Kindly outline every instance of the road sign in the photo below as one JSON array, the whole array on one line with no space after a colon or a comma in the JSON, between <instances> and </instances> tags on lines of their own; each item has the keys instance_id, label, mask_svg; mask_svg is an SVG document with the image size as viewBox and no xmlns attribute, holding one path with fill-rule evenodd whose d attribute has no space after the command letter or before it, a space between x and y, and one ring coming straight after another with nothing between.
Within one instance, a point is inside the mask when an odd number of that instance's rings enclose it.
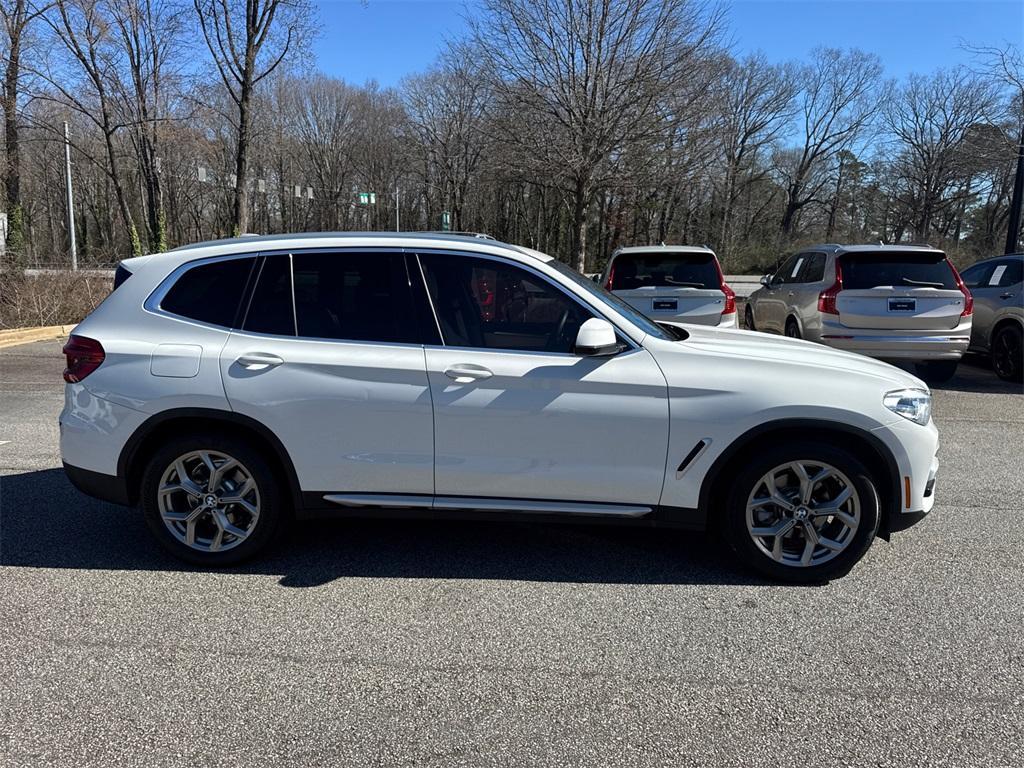
<instances>
[{"instance_id":1,"label":"road sign","mask_svg":"<svg viewBox=\"0 0 1024 768\"><path fill-rule=\"evenodd\" d=\"M364 205L376 205L376 196L374 192L359 192L358 195L359 200L359 204Z\"/></svg>"},{"instance_id":2,"label":"road sign","mask_svg":"<svg viewBox=\"0 0 1024 768\"><path fill-rule=\"evenodd\" d=\"M442 215L441 225L442 231L450 231L451 227L451 221L450 212L444 211Z\"/></svg>"}]
</instances>

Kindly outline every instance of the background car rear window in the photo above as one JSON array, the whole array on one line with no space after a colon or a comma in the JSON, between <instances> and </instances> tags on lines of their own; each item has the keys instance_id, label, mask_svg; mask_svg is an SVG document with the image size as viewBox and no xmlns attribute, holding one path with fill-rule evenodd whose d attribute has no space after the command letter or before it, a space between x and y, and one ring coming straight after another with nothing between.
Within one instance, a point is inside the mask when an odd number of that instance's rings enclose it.
<instances>
[{"instance_id":1,"label":"background car rear window","mask_svg":"<svg viewBox=\"0 0 1024 768\"><path fill-rule=\"evenodd\" d=\"M529 271L504 262L462 256L454 257L430 254L420 257L431 296L441 328L445 345L494 349L572 353L580 325L592 315L580 304Z\"/></svg>"},{"instance_id":2,"label":"background car rear window","mask_svg":"<svg viewBox=\"0 0 1024 768\"><path fill-rule=\"evenodd\" d=\"M866 289L888 286L903 288L926 288L953 289L957 287L953 272L943 253L896 253L846 254L841 257L843 289Z\"/></svg>"},{"instance_id":3,"label":"background car rear window","mask_svg":"<svg viewBox=\"0 0 1024 768\"><path fill-rule=\"evenodd\" d=\"M611 290L626 290L645 287L718 288L720 283L714 255L701 253L690 254L640 253L620 254L613 262L611 273Z\"/></svg>"},{"instance_id":4,"label":"background car rear window","mask_svg":"<svg viewBox=\"0 0 1024 768\"><path fill-rule=\"evenodd\" d=\"M294 254L292 258L297 334L303 337L394 343L419 343L419 334L412 319L412 298L403 253L351 253L334 253Z\"/></svg>"},{"instance_id":5,"label":"background car rear window","mask_svg":"<svg viewBox=\"0 0 1024 768\"><path fill-rule=\"evenodd\" d=\"M237 311L251 271L256 258L239 258L203 264L192 268L183 273L161 301L160 306L162 310L191 319L224 327L232 327L235 323Z\"/></svg>"}]
</instances>

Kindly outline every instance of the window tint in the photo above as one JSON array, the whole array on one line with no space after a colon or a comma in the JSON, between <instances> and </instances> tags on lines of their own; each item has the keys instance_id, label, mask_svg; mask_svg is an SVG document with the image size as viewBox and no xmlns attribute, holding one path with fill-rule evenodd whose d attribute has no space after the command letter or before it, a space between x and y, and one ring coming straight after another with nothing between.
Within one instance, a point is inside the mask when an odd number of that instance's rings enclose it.
<instances>
[{"instance_id":1,"label":"window tint","mask_svg":"<svg viewBox=\"0 0 1024 768\"><path fill-rule=\"evenodd\" d=\"M961 277L966 287L971 288L975 288L987 285L994 268L994 264L990 263L979 263L965 270L961 273Z\"/></svg>"},{"instance_id":2,"label":"window tint","mask_svg":"<svg viewBox=\"0 0 1024 768\"><path fill-rule=\"evenodd\" d=\"M787 259L776 271L773 278L773 283L778 284L791 283L796 281L793 276L802 264L803 254L796 254Z\"/></svg>"},{"instance_id":3,"label":"window tint","mask_svg":"<svg viewBox=\"0 0 1024 768\"><path fill-rule=\"evenodd\" d=\"M290 336L295 336L294 312L293 312L289 255L279 255L264 258L243 325L244 330L261 333Z\"/></svg>"},{"instance_id":4,"label":"window tint","mask_svg":"<svg viewBox=\"0 0 1024 768\"><path fill-rule=\"evenodd\" d=\"M1008 287L1022 282L1022 272L1024 272L1024 263L1018 259L1012 260L1000 263L993 272L989 282L999 287Z\"/></svg>"},{"instance_id":5,"label":"window tint","mask_svg":"<svg viewBox=\"0 0 1024 768\"><path fill-rule=\"evenodd\" d=\"M239 304L256 258L242 258L209 263L194 267L183 273L161 301L160 306L164 311L195 320L229 328L234 325Z\"/></svg>"},{"instance_id":6,"label":"window tint","mask_svg":"<svg viewBox=\"0 0 1024 768\"><path fill-rule=\"evenodd\" d=\"M610 272L611 290L625 290L647 287L669 287L718 288L721 282L713 255L705 253L673 253L654 252L621 254L614 259Z\"/></svg>"},{"instance_id":7,"label":"window tint","mask_svg":"<svg viewBox=\"0 0 1024 768\"><path fill-rule=\"evenodd\" d=\"M825 267L826 258L825 254L819 253L808 254L802 270L801 282L808 283L814 283L823 280Z\"/></svg>"},{"instance_id":8,"label":"window tint","mask_svg":"<svg viewBox=\"0 0 1024 768\"><path fill-rule=\"evenodd\" d=\"M917 253L903 252L889 252L891 253L847 254L841 257L844 289L868 289L881 286L912 288L922 288L957 289L953 271L942 253L932 252Z\"/></svg>"},{"instance_id":9,"label":"window tint","mask_svg":"<svg viewBox=\"0 0 1024 768\"><path fill-rule=\"evenodd\" d=\"M404 257L401 253L314 253L292 255L296 321L298 335L304 337L399 343L419 343L419 335L412 320L412 301Z\"/></svg>"},{"instance_id":10,"label":"window tint","mask_svg":"<svg viewBox=\"0 0 1024 768\"><path fill-rule=\"evenodd\" d=\"M431 254L419 256L446 345L479 348L567 353L572 351L579 328L591 315L581 305L541 278L517 266L493 260L469 257Z\"/></svg>"}]
</instances>

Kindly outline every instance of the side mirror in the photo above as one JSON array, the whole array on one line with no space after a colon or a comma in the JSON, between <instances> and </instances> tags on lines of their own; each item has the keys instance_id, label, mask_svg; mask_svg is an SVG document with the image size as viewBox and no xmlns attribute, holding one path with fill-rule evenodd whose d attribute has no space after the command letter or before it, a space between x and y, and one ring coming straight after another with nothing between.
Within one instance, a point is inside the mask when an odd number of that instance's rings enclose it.
<instances>
[{"instance_id":1,"label":"side mirror","mask_svg":"<svg viewBox=\"0 0 1024 768\"><path fill-rule=\"evenodd\" d=\"M574 347L575 354L582 356L608 356L616 354L621 350L614 328L608 321L598 318L590 318L582 324L579 330Z\"/></svg>"},{"instance_id":2,"label":"side mirror","mask_svg":"<svg viewBox=\"0 0 1024 768\"><path fill-rule=\"evenodd\" d=\"M765 287L771 287L773 275L765 275L760 278L760 284Z\"/></svg>"}]
</instances>

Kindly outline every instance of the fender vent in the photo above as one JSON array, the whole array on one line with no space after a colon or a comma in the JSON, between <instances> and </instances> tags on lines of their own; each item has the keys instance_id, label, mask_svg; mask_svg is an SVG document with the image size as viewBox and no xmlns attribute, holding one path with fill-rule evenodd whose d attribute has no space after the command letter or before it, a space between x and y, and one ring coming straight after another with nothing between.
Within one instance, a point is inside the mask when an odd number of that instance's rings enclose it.
<instances>
[{"instance_id":1,"label":"fender vent","mask_svg":"<svg viewBox=\"0 0 1024 768\"><path fill-rule=\"evenodd\" d=\"M684 458L677 468L677 477L681 475L685 470L711 443L711 438L704 438L695 445Z\"/></svg>"}]
</instances>

